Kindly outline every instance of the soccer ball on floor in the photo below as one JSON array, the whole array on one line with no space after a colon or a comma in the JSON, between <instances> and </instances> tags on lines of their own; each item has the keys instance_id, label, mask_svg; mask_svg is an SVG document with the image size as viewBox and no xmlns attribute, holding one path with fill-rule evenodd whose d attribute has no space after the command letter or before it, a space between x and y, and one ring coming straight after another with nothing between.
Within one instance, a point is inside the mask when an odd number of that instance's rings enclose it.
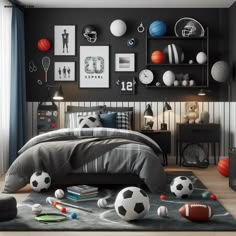
<instances>
[{"instance_id":1,"label":"soccer ball on floor","mask_svg":"<svg viewBox=\"0 0 236 236\"><path fill-rule=\"evenodd\" d=\"M48 173L42 171L38 171L36 172L31 176L30 180L30 184L33 190L37 192L42 192L40 191L46 190L50 187L51 183L51 179Z\"/></svg>"},{"instance_id":2,"label":"soccer ball on floor","mask_svg":"<svg viewBox=\"0 0 236 236\"><path fill-rule=\"evenodd\" d=\"M189 197L192 193L194 189L193 183L192 182L188 177L184 176L179 176L175 178L174 178L170 184L170 189L172 194L177 197L180 198L185 198Z\"/></svg>"},{"instance_id":3,"label":"soccer ball on floor","mask_svg":"<svg viewBox=\"0 0 236 236\"><path fill-rule=\"evenodd\" d=\"M117 196L114 204L116 212L122 219L127 221L136 220L141 218L145 216L148 211L149 211L150 207L149 197L145 191L137 187L127 187L120 191Z\"/></svg>"}]
</instances>

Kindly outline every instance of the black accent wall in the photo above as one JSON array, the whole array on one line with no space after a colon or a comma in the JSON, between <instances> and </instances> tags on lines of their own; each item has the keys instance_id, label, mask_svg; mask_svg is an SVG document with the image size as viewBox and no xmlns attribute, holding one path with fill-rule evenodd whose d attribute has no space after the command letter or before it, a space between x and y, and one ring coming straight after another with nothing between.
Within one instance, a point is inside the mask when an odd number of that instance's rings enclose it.
<instances>
[{"instance_id":1,"label":"black accent wall","mask_svg":"<svg viewBox=\"0 0 236 236\"><path fill-rule=\"evenodd\" d=\"M44 101L48 100L48 90L44 82L41 86L36 83L38 79L44 80L44 73L41 62L43 56L49 56L51 59L51 65L48 74L48 84L53 85L59 85L54 80L54 61L58 62L63 61L76 61L76 78L77 82L62 82L65 97L65 101L161 101L165 99L169 101L202 100L217 101L227 101L228 97L226 85L215 82L209 75L210 92L207 97L201 98L196 95L199 89L187 88L161 88L147 89L144 85L139 82L138 77L139 71L145 68L145 33L141 34L136 31L137 27L142 21L145 26L147 31L149 25L152 21L157 19L165 21L168 26L168 35L174 35L174 24L180 18L188 16L196 19L205 27L209 27L210 42L209 46L210 56L209 60L210 66L216 61L229 58L229 34L229 15L231 21L235 17L236 9L235 5L230 9L161 9L93 9L89 8L85 9L25 9L26 66L33 59L38 69L37 72L29 73L28 67L26 67L27 83L27 101ZM82 30L84 26L89 24L93 25L97 28L98 34L98 40L94 45L110 45L110 88L106 89L85 89L79 88L79 46L84 45L90 45L82 35ZM76 25L76 33L77 37L76 48L76 56L54 56L54 25ZM136 70L134 73L120 72L115 72L114 66L114 61L115 53L135 53L136 57ZM136 76L136 94L132 95L120 95L120 90L116 83L120 76L127 76ZM127 25L127 33L121 38L114 37L110 32L110 23L116 19L121 19L125 21ZM49 39L52 43L52 47L49 51L44 53L37 50L37 41L44 37ZM127 47L127 40L133 36L137 41L137 46L133 48ZM236 50L235 41L231 41L232 52ZM234 60L231 53L231 61ZM235 30L233 34L236 39ZM230 28L234 27L231 23Z\"/></svg>"}]
</instances>

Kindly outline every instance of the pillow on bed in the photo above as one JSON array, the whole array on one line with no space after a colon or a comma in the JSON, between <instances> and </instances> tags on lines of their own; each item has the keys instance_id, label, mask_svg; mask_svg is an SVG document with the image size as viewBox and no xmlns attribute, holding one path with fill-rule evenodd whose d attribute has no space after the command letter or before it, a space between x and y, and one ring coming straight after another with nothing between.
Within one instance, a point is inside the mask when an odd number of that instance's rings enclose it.
<instances>
[{"instance_id":1,"label":"pillow on bed","mask_svg":"<svg viewBox=\"0 0 236 236\"><path fill-rule=\"evenodd\" d=\"M117 128L116 123L117 113L115 112L113 113L104 113L99 115L100 119L101 122L103 127L110 128Z\"/></svg>"},{"instance_id":2,"label":"pillow on bed","mask_svg":"<svg viewBox=\"0 0 236 236\"><path fill-rule=\"evenodd\" d=\"M79 116L78 119L78 128L87 128L102 127L102 123L100 121L99 116L95 115L94 116L90 115L91 116Z\"/></svg>"},{"instance_id":3,"label":"pillow on bed","mask_svg":"<svg viewBox=\"0 0 236 236\"><path fill-rule=\"evenodd\" d=\"M117 112L116 123L116 127L119 129L131 129L129 116L129 112L127 111L125 112Z\"/></svg>"}]
</instances>

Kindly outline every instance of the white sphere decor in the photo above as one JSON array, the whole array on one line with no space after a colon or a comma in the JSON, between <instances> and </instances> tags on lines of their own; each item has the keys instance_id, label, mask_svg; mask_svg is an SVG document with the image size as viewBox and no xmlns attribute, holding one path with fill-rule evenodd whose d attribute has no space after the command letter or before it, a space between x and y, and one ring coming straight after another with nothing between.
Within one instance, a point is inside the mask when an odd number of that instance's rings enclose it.
<instances>
[{"instance_id":1,"label":"white sphere decor","mask_svg":"<svg viewBox=\"0 0 236 236\"><path fill-rule=\"evenodd\" d=\"M168 215L168 210L166 206L160 206L157 210L157 215L161 217L167 217Z\"/></svg>"},{"instance_id":2,"label":"white sphere decor","mask_svg":"<svg viewBox=\"0 0 236 236\"><path fill-rule=\"evenodd\" d=\"M198 64L203 64L207 62L207 56L205 52L199 52L196 57L196 60Z\"/></svg>"},{"instance_id":3,"label":"white sphere decor","mask_svg":"<svg viewBox=\"0 0 236 236\"><path fill-rule=\"evenodd\" d=\"M211 74L214 80L216 80L218 82L225 82L229 77L230 73L230 69L228 63L224 61L219 61L215 63L214 64L211 69Z\"/></svg>"},{"instance_id":4,"label":"white sphere decor","mask_svg":"<svg viewBox=\"0 0 236 236\"><path fill-rule=\"evenodd\" d=\"M163 75L163 81L166 86L172 86L175 80L175 74L171 71L170 70L166 71Z\"/></svg>"},{"instance_id":5,"label":"white sphere decor","mask_svg":"<svg viewBox=\"0 0 236 236\"><path fill-rule=\"evenodd\" d=\"M122 36L126 33L127 27L126 23L122 20L118 19L116 20L115 20L111 23L110 28L110 30L113 35L117 37L121 37Z\"/></svg>"}]
</instances>

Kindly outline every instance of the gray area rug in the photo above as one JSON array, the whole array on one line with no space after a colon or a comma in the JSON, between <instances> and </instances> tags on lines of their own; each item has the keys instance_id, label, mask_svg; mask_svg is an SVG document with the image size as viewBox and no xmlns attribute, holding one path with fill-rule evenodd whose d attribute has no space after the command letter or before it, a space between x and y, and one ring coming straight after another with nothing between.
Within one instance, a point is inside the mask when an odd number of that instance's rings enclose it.
<instances>
[{"instance_id":1,"label":"gray area rug","mask_svg":"<svg viewBox=\"0 0 236 236\"><path fill-rule=\"evenodd\" d=\"M176 198L170 194L168 185L166 191L167 197L167 201L161 201L158 194L153 194L147 192L149 196L151 205L149 213L141 220L130 222L126 222L120 219L114 209L101 209L97 207L97 201L83 202L79 203L79 206L89 208L93 210L93 213L89 213L71 208L67 207L67 210L78 213L78 218L56 223L40 223L34 219L34 216L31 212L31 206L36 203L39 203L43 205L43 213L59 213L59 211L46 203L46 198L53 195L54 192L40 193L32 192L23 203L18 204L18 214L16 219L5 222L0 222L0 231L236 231L236 222L234 219L224 208L218 201L203 200L200 195L208 189L194 176L192 172L168 172L168 182L170 183L173 178L180 175L184 175L189 177L196 182L194 184L195 189L190 198L184 200ZM178 210L183 204L193 201L201 201L211 206L215 214L209 222L199 223L189 221L179 215ZM169 214L168 218L160 218L157 214L157 208L161 205L168 207ZM124 186L121 186L115 189L109 189L112 194L112 198L107 201L110 203L114 202L116 195ZM99 189L101 197L106 196L108 189Z\"/></svg>"}]
</instances>

